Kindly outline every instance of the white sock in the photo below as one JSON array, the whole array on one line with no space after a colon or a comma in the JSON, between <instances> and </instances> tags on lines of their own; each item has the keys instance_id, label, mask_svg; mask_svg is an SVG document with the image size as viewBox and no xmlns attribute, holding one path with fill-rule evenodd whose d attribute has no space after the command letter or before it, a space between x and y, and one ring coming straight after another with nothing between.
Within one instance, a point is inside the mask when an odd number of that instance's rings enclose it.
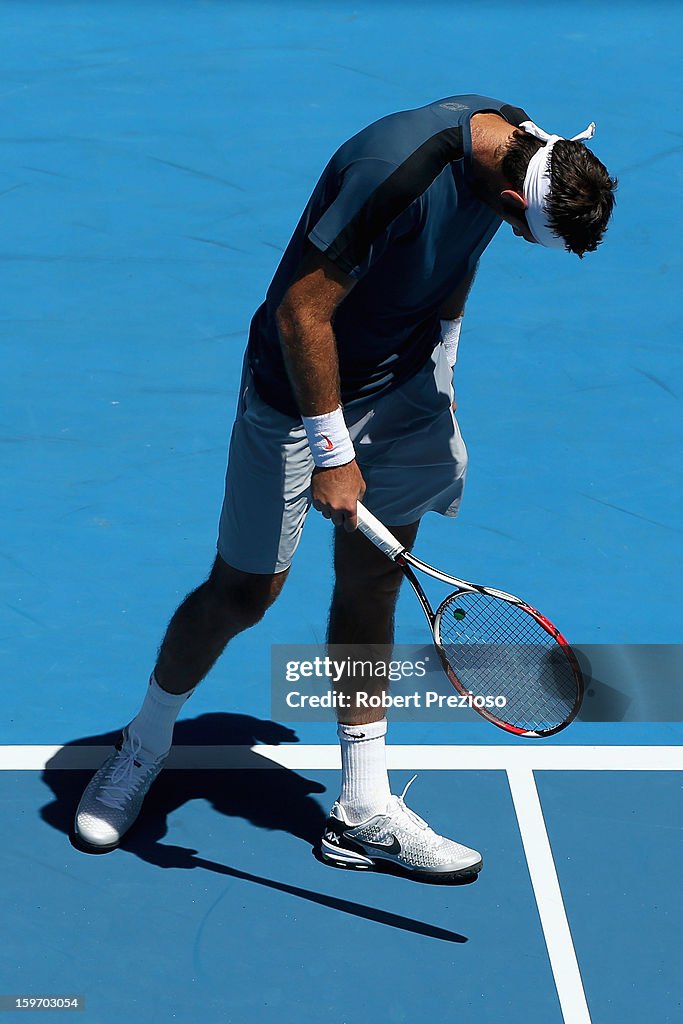
<instances>
[{"instance_id":1,"label":"white sock","mask_svg":"<svg viewBox=\"0 0 683 1024\"><path fill-rule=\"evenodd\" d=\"M339 724L337 731L341 746L342 766L342 776L341 793L338 801L343 808L350 823L358 824L377 814L385 813L391 795L386 765L385 738L388 722L384 719L378 722L360 726Z\"/></svg>"},{"instance_id":2,"label":"white sock","mask_svg":"<svg viewBox=\"0 0 683 1024\"><path fill-rule=\"evenodd\" d=\"M194 689L179 695L168 693L160 687L152 673L146 695L139 713L128 726L128 733L134 733L141 741L143 749L155 758L165 755L171 747L173 730L179 712L185 702L194 691Z\"/></svg>"}]
</instances>

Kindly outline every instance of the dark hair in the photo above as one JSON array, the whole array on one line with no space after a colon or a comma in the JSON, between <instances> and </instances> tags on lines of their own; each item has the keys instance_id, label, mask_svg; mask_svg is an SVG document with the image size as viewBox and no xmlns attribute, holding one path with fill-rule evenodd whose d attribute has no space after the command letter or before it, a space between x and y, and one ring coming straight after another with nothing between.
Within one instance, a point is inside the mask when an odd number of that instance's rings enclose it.
<instances>
[{"instance_id":1,"label":"dark hair","mask_svg":"<svg viewBox=\"0 0 683 1024\"><path fill-rule=\"evenodd\" d=\"M610 177L605 167L582 142L560 140L554 145L551 157L551 186L547 202L549 225L564 240L566 249L582 258L585 253L595 251L601 242L614 207L617 179ZM525 132L515 130L504 153L501 170L516 190L522 193L528 162L543 144L538 139Z\"/></svg>"}]
</instances>

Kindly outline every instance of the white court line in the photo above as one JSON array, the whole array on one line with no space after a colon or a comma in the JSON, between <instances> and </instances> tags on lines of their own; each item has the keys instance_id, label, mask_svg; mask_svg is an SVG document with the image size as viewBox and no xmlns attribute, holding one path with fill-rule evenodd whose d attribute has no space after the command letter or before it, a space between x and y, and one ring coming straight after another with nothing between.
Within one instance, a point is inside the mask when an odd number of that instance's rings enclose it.
<instances>
[{"instance_id":1,"label":"white court line","mask_svg":"<svg viewBox=\"0 0 683 1024\"><path fill-rule=\"evenodd\" d=\"M683 748L676 746L545 746L540 744L482 746L428 745L389 745L386 750L389 769L448 770L493 770L506 771L511 769L581 771L609 770L626 771L662 771L683 769ZM280 766L295 770L334 770L340 767L340 748L336 743L323 745L189 746L175 746L166 765L170 768L195 769L226 768L271 768ZM0 770L87 769L96 769L112 750L111 746L66 746L0 745Z\"/></svg>"},{"instance_id":2,"label":"white court line","mask_svg":"<svg viewBox=\"0 0 683 1024\"><path fill-rule=\"evenodd\" d=\"M683 750L676 746L546 746L533 744L519 746L389 745L386 750L389 769L450 770L499 770L507 773L538 910L565 1024L592 1024L533 774L534 770L588 771L603 770L632 771L666 771L683 769ZM315 745L291 745L278 746L175 746L166 767L181 769L254 768L284 767L293 770L332 770L340 768L340 752L337 744ZM9 745L0 747L0 770L96 769L111 751L111 746L61 746Z\"/></svg>"},{"instance_id":3,"label":"white court line","mask_svg":"<svg viewBox=\"0 0 683 1024\"><path fill-rule=\"evenodd\" d=\"M507 771L509 783L552 970L565 1024L591 1024L591 1019L549 840L533 773L529 768L512 768Z\"/></svg>"}]
</instances>

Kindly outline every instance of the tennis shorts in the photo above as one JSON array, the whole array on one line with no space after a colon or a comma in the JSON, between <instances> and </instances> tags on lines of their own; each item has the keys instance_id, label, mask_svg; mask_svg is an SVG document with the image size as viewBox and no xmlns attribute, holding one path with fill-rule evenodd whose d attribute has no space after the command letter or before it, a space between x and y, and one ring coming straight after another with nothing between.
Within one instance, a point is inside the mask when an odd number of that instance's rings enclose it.
<instances>
[{"instance_id":1,"label":"tennis shorts","mask_svg":"<svg viewBox=\"0 0 683 1024\"><path fill-rule=\"evenodd\" d=\"M394 391L354 403L343 412L367 488L363 504L389 527L415 523L429 510L453 517L457 514L465 481L467 453L452 407L453 395L452 374L442 345L438 345L428 363L414 376ZM246 572L269 574L283 571L291 564L311 503L310 482L314 464L302 422L276 410L259 398L245 360L237 413L231 436L224 500L219 524L218 553L229 565Z\"/></svg>"}]
</instances>

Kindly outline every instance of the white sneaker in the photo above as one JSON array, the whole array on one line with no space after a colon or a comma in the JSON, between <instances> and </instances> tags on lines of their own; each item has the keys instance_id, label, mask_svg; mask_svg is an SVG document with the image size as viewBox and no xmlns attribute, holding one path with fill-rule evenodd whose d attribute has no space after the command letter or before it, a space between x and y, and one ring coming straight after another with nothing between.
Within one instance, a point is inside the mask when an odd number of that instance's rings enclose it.
<instances>
[{"instance_id":1,"label":"white sneaker","mask_svg":"<svg viewBox=\"0 0 683 1024\"><path fill-rule=\"evenodd\" d=\"M156 759L147 759L142 753L140 739L126 728L114 752L98 770L86 788L77 809L74 826L75 839L93 852L108 852L116 848L123 836L133 824L138 816L145 796L161 770L168 754Z\"/></svg>"},{"instance_id":2,"label":"white sneaker","mask_svg":"<svg viewBox=\"0 0 683 1024\"><path fill-rule=\"evenodd\" d=\"M321 847L321 854L324 860L337 866L361 869L376 868L390 869L426 881L445 883L475 876L482 869L483 857L476 851L435 833L426 822L405 805L404 798L413 777L399 798L392 794L386 813L377 815L359 824L349 824L342 806L337 802L333 806L325 826Z\"/></svg>"}]
</instances>

